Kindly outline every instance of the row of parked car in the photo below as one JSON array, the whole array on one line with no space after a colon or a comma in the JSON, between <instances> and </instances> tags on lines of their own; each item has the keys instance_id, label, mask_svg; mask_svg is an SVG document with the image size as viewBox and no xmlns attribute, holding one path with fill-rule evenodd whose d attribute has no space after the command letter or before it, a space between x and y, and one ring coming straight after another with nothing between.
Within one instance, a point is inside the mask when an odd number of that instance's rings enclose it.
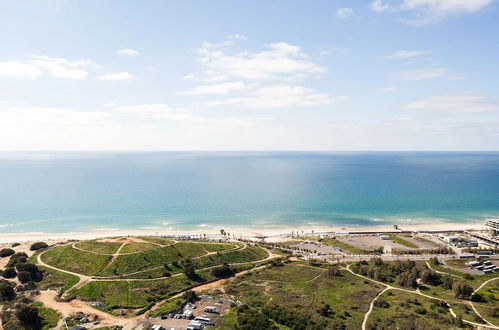
<instances>
[{"instance_id":1,"label":"row of parked car","mask_svg":"<svg viewBox=\"0 0 499 330\"><path fill-rule=\"evenodd\" d=\"M499 267L496 266L493 262L489 261L472 261L468 263L468 266L472 269L474 269L482 271L485 273L499 272Z\"/></svg>"}]
</instances>

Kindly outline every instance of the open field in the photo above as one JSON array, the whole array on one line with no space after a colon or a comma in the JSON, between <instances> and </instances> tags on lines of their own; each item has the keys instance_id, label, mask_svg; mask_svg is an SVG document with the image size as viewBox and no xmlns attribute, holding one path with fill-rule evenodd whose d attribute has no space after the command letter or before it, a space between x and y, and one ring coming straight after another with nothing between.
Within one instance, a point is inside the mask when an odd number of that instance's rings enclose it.
<instances>
[{"instance_id":1,"label":"open field","mask_svg":"<svg viewBox=\"0 0 499 330\"><path fill-rule=\"evenodd\" d=\"M367 329L432 329L436 330L441 329L456 329L455 324L455 320L447 308L441 304L438 300L434 300L415 294L393 290L389 290L381 295L375 302L367 324Z\"/></svg>"},{"instance_id":2,"label":"open field","mask_svg":"<svg viewBox=\"0 0 499 330\"><path fill-rule=\"evenodd\" d=\"M345 271L340 271L336 274L329 273L327 268L312 266L300 262L264 269L236 278L226 285L225 292L253 308L262 310L275 322L282 326L293 328L292 324L304 324L314 328L321 329L329 326L330 328L345 326L349 329L359 329L364 314L368 309L370 301L382 290L382 286L366 283L361 279ZM218 329L229 329L234 320L228 315ZM288 320L284 321L278 317L272 318L274 313L281 315L288 315Z\"/></svg>"},{"instance_id":3,"label":"open field","mask_svg":"<svg viewBox=\"0 0 499 330\"><path fill-rule=\"evenodd\" d=\"M36 285L40 289L62 289L64 298L78 298L85 301L103 303L102 308L108 312L112 312L117 309L128 309L127 313L133 313L150 308L152 304L194 287L217 279L211 270L224 264L233 265L233 271L237 272L254 267L270 257L269 252L260 247L237 243L217 243L197 241L163 241L157 238L149 241L146 237L136 238L126 237L94 240L67 244L50 248L34 255L29 259L33 262L42 261L40 268L43 272L43 280ZM185 270L190 265L191 271Z\"/></svg>"},{"instance_id":4,"label":"open field","mask_svg":"<svg viewBox=\"0 0 499 330\"><path fill-rule=\"evenodd\" d=\"M104 268L111 259L111 257L109 256L76 250L70 245L66 245L58 247L50 249L44 253L43 253L41 257L44 262L54 267L85 275L94 275Z\"/></svg>"}]
</instances>

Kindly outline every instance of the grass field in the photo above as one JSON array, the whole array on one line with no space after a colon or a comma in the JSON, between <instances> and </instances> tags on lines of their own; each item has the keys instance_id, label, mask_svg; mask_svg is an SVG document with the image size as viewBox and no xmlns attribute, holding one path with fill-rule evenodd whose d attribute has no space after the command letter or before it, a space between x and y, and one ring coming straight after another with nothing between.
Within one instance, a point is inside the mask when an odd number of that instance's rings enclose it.
<instances>
[{"instance_id":1,"label":"grass field","mask_svg":"<svg viewBox=\"0 0 499 330\"><path fill-rule=\"evenodd\" d=\"M40 265L40 269L43 273L43 280L40 282L36 282L37 288L41 290L53 289L57 289L62 288L63 292L67 290L77 283L80 280L77 276L61 272L48 268L41 266Z\"/></svg>"},{"instance_id":2,"label":"grass field","mask_svg":"<svg viewBox=\"0 0 499 330\"><path fill-rule=\"evenodd\" d=\"M159 248L159 246L155 244L136 242L132 243L128 243L120 250L120 254L135 253L141 252L145 251Z\"/></svg>"},{"instance_id":3,"label":"grass field","mask_svg":"<svg viewBox=\"0 0 499 330\"><path fill-rule=\"evenodd\" d=\"M360 249L355 247L351 245L340 241L334 238L331 238L327 237L329 238L323 238L321 242L332 246L340 248L343 250L352 254L368 254L372 253L372 251Z\"/></svg>"},{"instance_id":4,"label":"grass field","mask_svg":"<svg viewBox=\"0 0 499 330\"><path fill-rule=\"evenodd\" d=\"M160 248L146 251L134 254L124 255L118 256L114 262L110 266L97 275L102 276L113 276L122 275L142 270L153 268L179 260L183 257L175 247L170 246Z\"/></svg>"},{"instance_id":5,"label":"grass field","mask_svg":"<svg viewBox=\"0 0 499 330\"><path fill-rule=\"evenodd\" d=\"M499 280L490 282L482 288L478 293L483 297L485 301L474 303L476 308L483 317L488 321L494 324L499 326Z\"/></svg>"},{"instance_id":6,"label":"grass field","mask_svg":"<svg viewBox=\"0 0 499 330\"><path fill-rule=\"evenodd\" d=\"M169 239L159 237L149 236L140 236L136 238L138 238L149 242L158 244L163 245L169 245L173 243L173 241Z\"/></svg>"},{"instance_id":7,"label":"grass field","mask_svg":"<svg viewBox=\"0 0 499 330\"><path fill-rule=\"evenodd\" d=\"M362 322L362 317L368 308L370 301L382 288L369 282L367 283L355 276L342 270L339 276L330 276L326 269L295 262L283 266L267 268L246 274L233 280L227 285L226 292L252 307L265 309L269 305L276 305L280 308L288 309L298 317L312 320L316 326L325 322L333 329L342 325L349 329L359 329ZM330 310L327 317L317 312L324 305L328 305ZM233 318L229 318L222 323L220 329L228 329L228 325L234 322Z\"/></svg>"},{"instance_id":8,"label":"grass field","mask_svg":"<svg viewBox=\"0 0 499 330\"><path fill-rule=\"evenodd\" d=\"M110 256L94 254L92 253L79 251L73 248L69 245L64 245L66 246L57 247L50 249L44 253L41 257L44 262L52 266L77 273L87 275L93 275L103 269L110 260Z\"/></svg>"},{"instance_id":9,"label":"grass field","mask_svg":"<svg viewBox=\"0 0 499 330\"><path fill-rule=\"evenodd\" d=\"M438 301L423 297L419 295L395 290L389 290L381 295L376 301L372 312L369 317L366 329L455 329L454 320L448 309L441 306Z\"/></svg>"},{"instance_id":10,"label":"grass field","mask_svg":"<svg viewBox=\"0 0 499 330\"><path fill-rule=\"evenodd\" d=\"M392 241L395 243L405 246L409 248L417 248L419 247L415 244L406 240L399 236L395 235L389 235Z\"/></svg>"},{"instance_id":11,"label":"grass field","mask_svg":"<svg viewBox=\"0 0 499 330\"><path fill-rule=\"evenodd\" d=\"M205 249L210 252L214 252L227 250L236 248L237 246L236 244L228 243L230 244L212 243L199 243L199 245L203 247Z\"/></svg>"},{"instance_id":12,"label":"grass field","mask_svg":"<svg viewBox=\"0 0 499 330\"><path fill-rule=\"evenodd\" d=\"M52 309L45 307L41 302L37 302L32 305L32 306L37 309L38 313L42 320L40 330L46 330L55 328L61 316L58 312Z\"/></svg>"},{"instance_id":13,"label":"grass field","mask_svg":"<svg viewBox=\"0 0 499 330\"><path fill-rule=\"evenodd\" d=\"M101 253L112 254L116 252L122 244L123 243L115 242L97 242L97 240L89 240L85 241L82 241L75 244L75 246L81 249L94 252Z\"/></svg>"}]
</instances>

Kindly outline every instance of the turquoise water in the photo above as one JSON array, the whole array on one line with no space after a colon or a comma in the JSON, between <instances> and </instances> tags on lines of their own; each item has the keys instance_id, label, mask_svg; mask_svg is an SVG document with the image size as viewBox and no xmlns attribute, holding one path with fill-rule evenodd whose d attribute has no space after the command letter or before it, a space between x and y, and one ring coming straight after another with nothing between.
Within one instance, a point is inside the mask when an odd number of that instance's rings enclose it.
<instances>
[{"instance_id":1,"label":"turquoise water","mask_svg":"<svg viewBox=\"0 0 499 330\"><path fill-rule=\"evenodd\" d=\"M253 227L257 228L302 225L373 225L399 223L444 222L473 222L499 215L499 153L188 153L40 153L0 153L0 232L56 232L89 231L97 229L191 229L231 227Z\"/></svg>"}]
</instances>

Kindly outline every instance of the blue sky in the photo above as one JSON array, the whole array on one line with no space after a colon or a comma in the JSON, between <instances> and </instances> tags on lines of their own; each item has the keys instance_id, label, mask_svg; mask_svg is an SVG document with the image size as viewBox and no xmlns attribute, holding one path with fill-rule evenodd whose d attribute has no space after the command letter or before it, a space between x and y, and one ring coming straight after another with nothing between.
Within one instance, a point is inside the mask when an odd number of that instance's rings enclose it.
<instances>
[{"instance_id":1,"label":"blue sky","mask_svg":"<svg viewBox=\"0 0 499 330\"><path fill-rule=\"evenodd\" d=\"M499 150L499 4L497 0L436 0L220 1L161 1L41 0L35 1L0 1L0 150Z\"/></svg>"}]
</instances>

